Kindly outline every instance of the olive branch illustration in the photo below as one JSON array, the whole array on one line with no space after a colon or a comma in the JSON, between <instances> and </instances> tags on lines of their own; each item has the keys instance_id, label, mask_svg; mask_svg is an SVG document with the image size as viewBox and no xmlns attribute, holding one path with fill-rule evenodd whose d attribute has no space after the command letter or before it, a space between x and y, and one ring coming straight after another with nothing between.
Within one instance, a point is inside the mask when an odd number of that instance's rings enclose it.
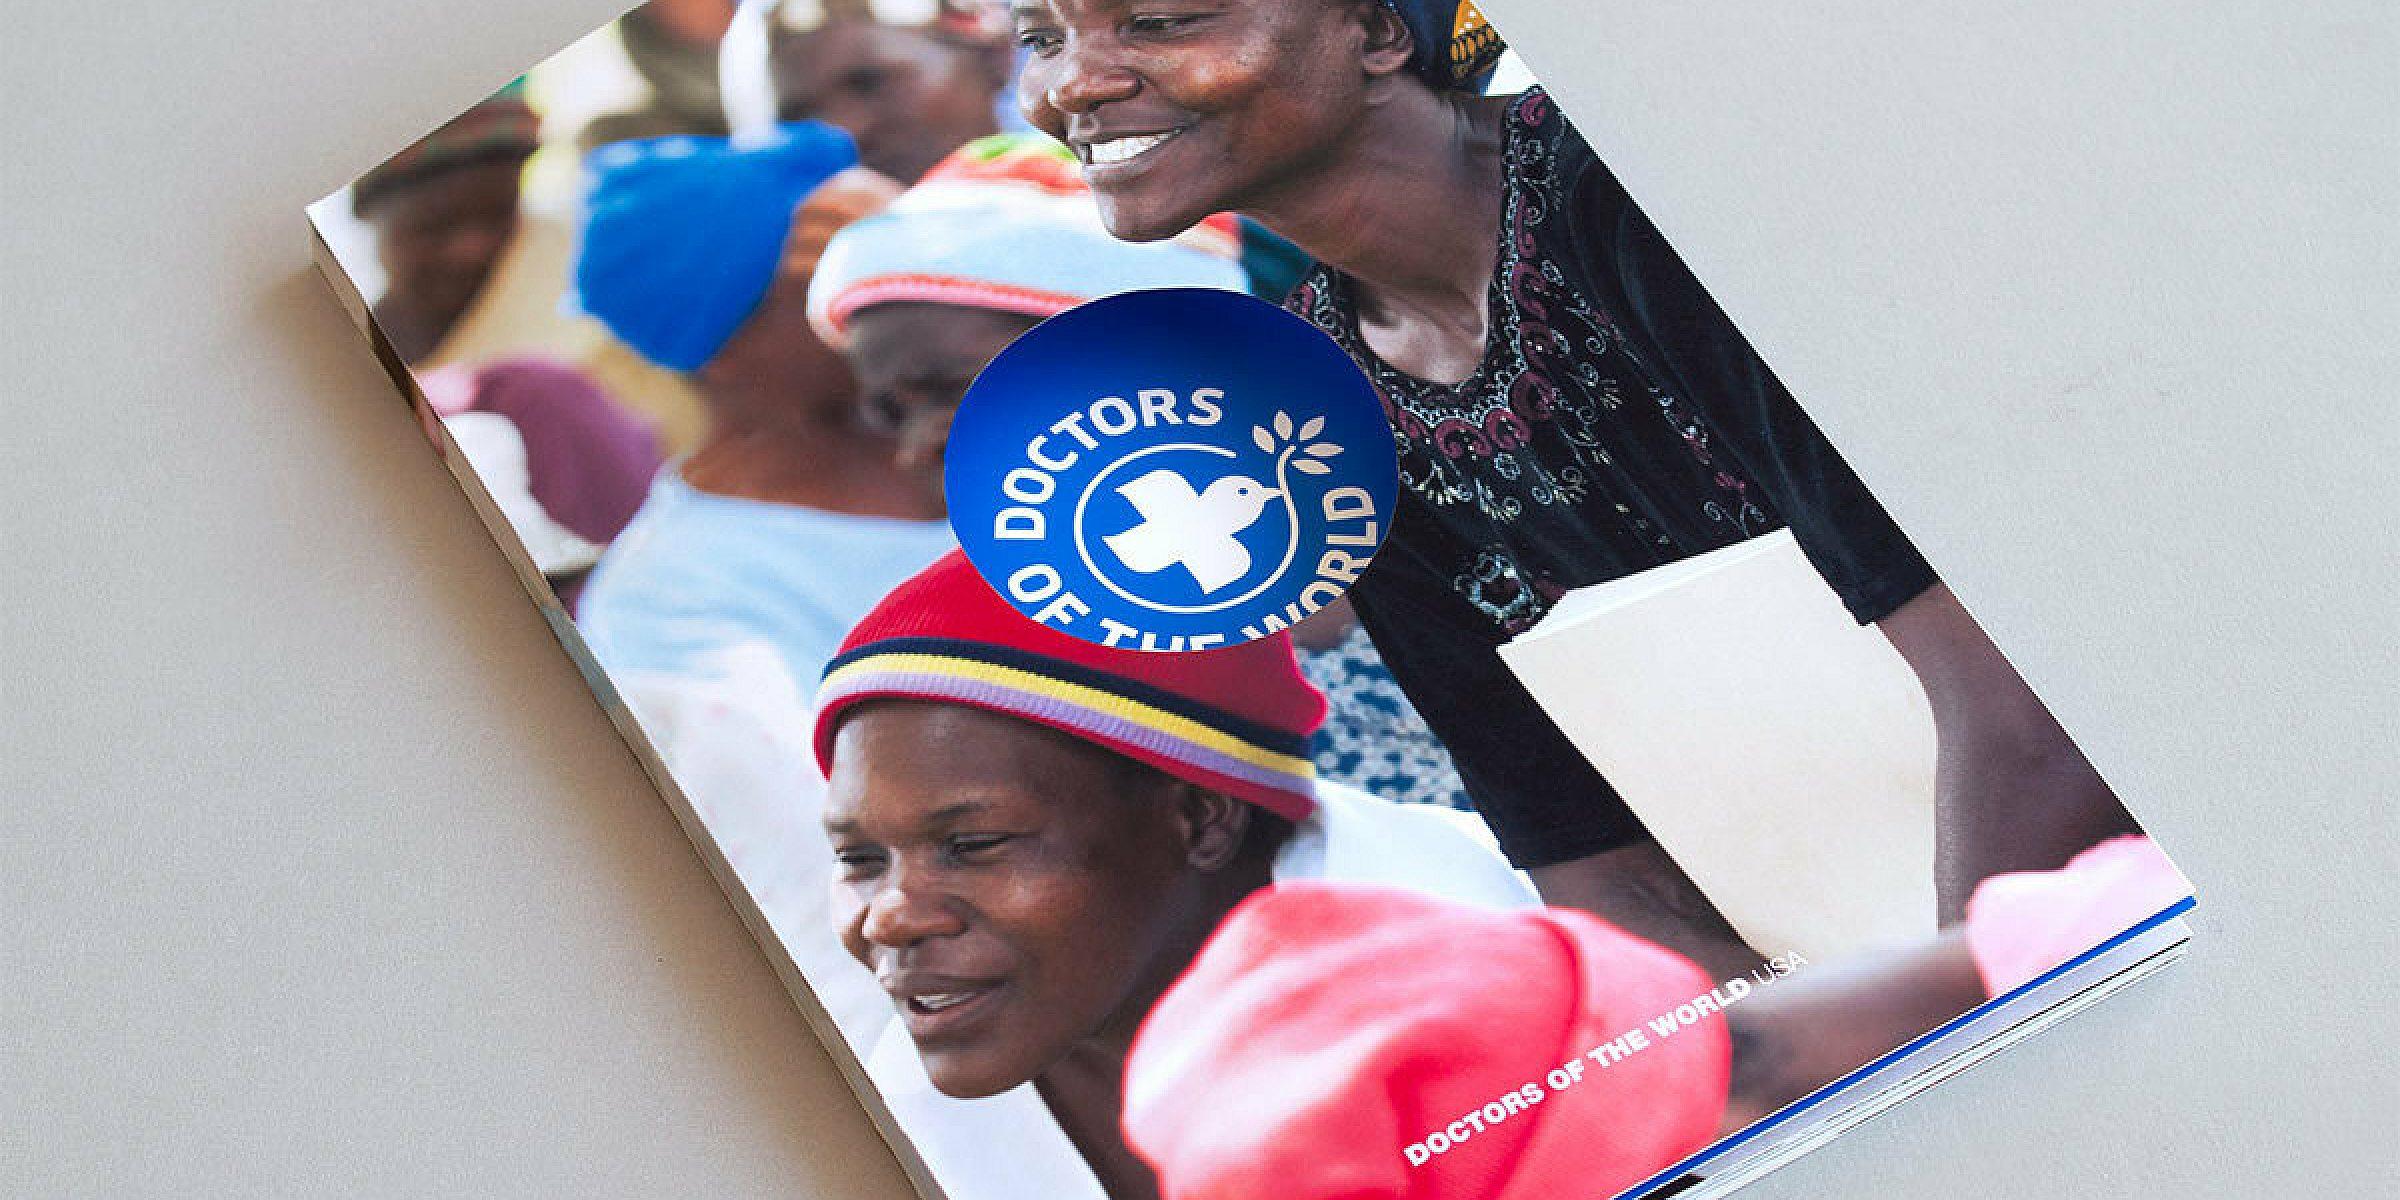
<instances>
[{"instance_id":1,"label":"olive branch illustration","mask_svg":"<svg viewBox=\"0 0 2400 1200\"><path fill-rule=\"evenodd\" d=\"M1321 415L1296 425L1290 414L1279 410L1271 417L1271 426L1253 426L1253 441L1261 451L1275 456L1275 488L1287 515L1287 547L1281 563L1270 578L1279 578L1297 554L1301 524L1290 486L1289 472L1294 471L1317 476L1329 474L1332 468L1322 460L1340 455L1342 447L1330 441L1314 441L1323 431L1327 420Z\"/></svg>"}]
</instances>

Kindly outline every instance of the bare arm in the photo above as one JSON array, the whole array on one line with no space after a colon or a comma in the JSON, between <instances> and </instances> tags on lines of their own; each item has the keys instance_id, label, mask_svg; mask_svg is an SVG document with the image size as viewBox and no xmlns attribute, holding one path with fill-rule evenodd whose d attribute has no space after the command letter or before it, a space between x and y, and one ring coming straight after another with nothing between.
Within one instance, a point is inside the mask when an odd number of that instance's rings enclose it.
<instances>
[{"instance_id":1,"label":"bare arm","mask_svg":"<svg viewBox=\"0 0 2400 1200\"><path fill-rule=\"evenodd\" d=\"M1762 956L1745 942L1716 907L1656 842L1639 842L1555 865L1534 868L1528 872L1546 904L1589 911L1632 933L1669 948L1693 960L1716 981L1743 976L1762 965Z\"/></svg>"},{"instance_id":2,"label":"bare arm","mask_svg":"<svg viewBox=\"0 0 2400 1200\"><path fill-rule=\"evenodd\" d=\"M1974 1007L1986 997L1962 931L1953 930L1920 947L1807 971L1766 986L1726 1014L1734 1053L1730 1096L1720 1132L1735 1132Z\"/></svg>"},{"instance_id":3,"label":"bare arm","mask_svg":"<svg viewBox=\"0 0 2400 1200\"><path fill-rule=\"evenodd\" d=\"M1966 899L1980 880L2002 872L2057 868L2077 853L2107 838L2140 830L2055 719L1945 585L1935 585L1877 624L1915 672L1930 702L1937 735L1935 879L1940 922L1947 927L1962 918Z\"/></svg>"}]
</instances>

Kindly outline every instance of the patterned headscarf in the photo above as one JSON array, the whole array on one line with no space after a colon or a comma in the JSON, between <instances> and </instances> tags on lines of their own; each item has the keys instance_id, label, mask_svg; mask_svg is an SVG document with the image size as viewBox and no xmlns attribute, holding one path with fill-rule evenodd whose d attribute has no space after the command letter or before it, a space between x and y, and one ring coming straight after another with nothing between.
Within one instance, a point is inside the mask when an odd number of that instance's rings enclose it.
<instances>
[{"instance_id":1,"label":"patterned headscarf","mask_svg":"<svg viewBox=\"0 0 2400 1200\"><path fill-rule=\"evenodd\" d=\"M361 216L395 193L453 169L495 162L522 162L539 148L539 119L525 99L524 79L520 77L356 180L352 188L352 210Z\"/></svg>"},{"instance_id":2,"label":"patterned headscarf","mask_svg":"<svg viewBox=\"0 0 2400 1200\"><path fill-rule=\"evenodd\" d=\"M1168 243L1138 244L1117 240L1101 223L1079 169L1067 148L1039 134L1003 134L976 140L947 157L884 211L849 226L833 237L812 279L809 300L811 320L828 344L841 345L853 313L876 304L913 301L1003 311L1042 319L1100 297L1146 288L1203 287L1243 290L1238 227L1228 217L1214 217Z\"/></svg>"},{"instance_id":3,"label":"patterned headscarf","mask_svg":"<svg viewBox=\"0 0 2400 1200\"><path fill-rule=\"evenodd\" d=\"M577 303L630 346L661 366L689 372L710 361L757 308L775 279L795 212L817 186L857 160L848 135L822 122L794 122L763 146L735 147L724 139L680 136L602 146L590 159L594 180L574 278Z\"/></svg>"},{"instance_id":4,"label":"patterned headscarf","mask_svg":"<svg viewBox=\"0 0 2400 1200\"><path fill-rule=\"evenodd\" d=\"M1411 68L1437 90L1481 91L1507 47L1472 0L1380 0L1407 24L1417 49Z\"/></svg>"}]
</instances>

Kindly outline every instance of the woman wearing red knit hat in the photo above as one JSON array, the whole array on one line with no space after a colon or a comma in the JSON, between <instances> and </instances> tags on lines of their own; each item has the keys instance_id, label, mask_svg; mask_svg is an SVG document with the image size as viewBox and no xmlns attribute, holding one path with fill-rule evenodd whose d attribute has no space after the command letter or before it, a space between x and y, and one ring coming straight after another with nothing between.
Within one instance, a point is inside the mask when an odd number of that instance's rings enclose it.
<instances>
[{"instance_id":1,"label":"woman wearing red knit hat","mask_svg":"<svg viewBox=\"0 0 2400 1200\"><path fill-rule=\"evenodd\" d=\"M1124 1062L1137 1028L1227 913L1273 881L1325 879L1400 887L1489 910L1531 902L1530 888L1453 813L1384 802L1314 780L1305 741L1323 717L1323 699L1300 677L1286 636L1205 652L1163 655L1100 647L1031 621L1007 605L955 551L894 591L853 631L828 669L818 699L815 750L830 779L825 822L840 866L834 911L843 942L890 993L900 1018L869 1056L868 1068L889 1106L952 1199L1133 1200L1156 1195L1156 1181L1119 1133Z\"/></svg>"},{"instance_id":2,"label":"woman wearing red knit hat","mask_svg":"<svg viewBox=\"0 0 2400 1200\"><path fill-rule=\"evenodd\" d=\"M955 551L894 591L848 636L819 693L814 749L830 780L825 824L840 865L834 918L846 948L875 974L900 1014L867 1063L883 1099L952 1200L1518 1200L1618 1193L1992 996L2004 994L2189 895L2189 887L2145 838L2109 841L2058 871L1999 876L1978 889L1964 925L1930 941L1773 981L1731 1009L1695 1002L1733 990L1687 958L1581 911L1529 907L1526 885L1439 809L1389 804L1312 779L1303 743L1324 712L1282 636L1202 653L1150 653L1097 646L1020 616ZM1653 1018L1688 1010L1679 1032L1634 1045ZM1551 1089L1550 1070L1581 1061L1583 1077Z\"/></svg>"}]
</instances>

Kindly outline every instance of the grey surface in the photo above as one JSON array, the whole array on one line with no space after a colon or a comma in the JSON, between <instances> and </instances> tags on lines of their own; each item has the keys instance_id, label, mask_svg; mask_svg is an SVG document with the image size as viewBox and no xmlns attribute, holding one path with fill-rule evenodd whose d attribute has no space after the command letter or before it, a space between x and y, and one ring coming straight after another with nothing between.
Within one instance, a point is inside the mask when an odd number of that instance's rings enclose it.
<instances>
[{"instance_id":1,"label":"grey surface","mask_svg":"<svg viewBox=\"0 0 2400 1200\"><path fill-rule=\"evenodd\" d=\"M610 14L612 2L193 6L138 2L12 9L6 71L4 545L5 1065L0 1081L0 1192L15 1195L900 1195L899 1177L728 908L414 433L363 345L307 268L299 206ZM2166 975L1918 1100L1744 1194L1764 1197L2392 1194L2394 1105L2392 457L2400 54L2388 5L2354 4L1541 4L1493 0L1495 15L1580 112L1619 170L2203 890L2194 955Z\"/></svg>"}]
</instances>

